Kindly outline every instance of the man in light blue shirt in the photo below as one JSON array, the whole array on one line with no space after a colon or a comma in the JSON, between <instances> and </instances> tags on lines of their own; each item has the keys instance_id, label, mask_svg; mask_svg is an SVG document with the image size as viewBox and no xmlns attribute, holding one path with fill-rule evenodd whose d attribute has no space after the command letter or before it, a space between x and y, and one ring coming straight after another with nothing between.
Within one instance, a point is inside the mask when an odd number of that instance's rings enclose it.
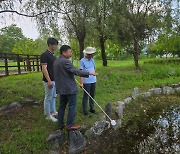
<instances>
[{"instance_id":1,"label":"man in light blue shirt","mask_svg":"<svg viewBox=\"0 0 180 154\"><path fill-rule=\"evenodd\" d=\"M97 51L94 49L96 48L88 47L83 51L85 56L80 61L80 70L82 70L88 72L96 72L96 68L95 63L93 58L93 54ZM91 75L87 78L80 77L80 86L83 87L94 99L96 84L96 76L93 76ZM84 92L82 102L83 111L84 115L89 115L88 108L88 101L89 99L90 112L95 114L97 113L94 108L94 103L92 99Z\"/></svg>"}]
</instances>

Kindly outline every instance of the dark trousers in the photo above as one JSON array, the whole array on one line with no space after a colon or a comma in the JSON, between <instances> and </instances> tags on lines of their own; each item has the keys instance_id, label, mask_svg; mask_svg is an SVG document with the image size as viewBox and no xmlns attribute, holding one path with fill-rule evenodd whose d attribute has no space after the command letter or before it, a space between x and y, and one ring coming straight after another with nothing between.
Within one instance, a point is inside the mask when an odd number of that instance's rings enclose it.
<instances>
[{"instance_id":1,"label":"dark trousers","mask_svg":"<svg viewBox=\"0 0 180 154\"><path fill-rule=\"evenodd\" d=\"M59 126L63 126L64 124L64 117L66 106L68 103L69 111L68 109L67 123L66 123L68 128L72 126L74 124L76 111L76 94L71 94L73 95L60 95L60 104L58 112L58 120Z\"/></svg>"},{"instance_id":2,"label":"dark trousers","mask_svg":"<svg viewBox=\"0 0 180 154\"><path fill-rule=\"evenodd\" d=\"M85 114L88 113L88 102L89 100L90 111L94 111L95 110L94 107L94 101L90 98L89 97L84 91L82 102L83 110L83 111ZM96 83L92 83L88 84L83 84L84 88L92 97L93 99L95 95L95 93Z\"/></svg>"}]
</instances>

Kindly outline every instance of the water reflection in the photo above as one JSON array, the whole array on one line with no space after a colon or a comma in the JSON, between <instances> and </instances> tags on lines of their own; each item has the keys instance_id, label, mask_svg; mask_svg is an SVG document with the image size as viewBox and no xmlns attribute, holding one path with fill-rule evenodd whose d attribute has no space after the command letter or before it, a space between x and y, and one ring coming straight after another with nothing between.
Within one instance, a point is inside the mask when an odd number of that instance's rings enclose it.
<instances>
[{"instance_id":1,"label":"water reflection","mask_svg":"<svg viewBox=\"0 0 180 154\"><path fill-rule=\"evenodd\" d=\"M130 118L126 124L118 131L116 131L112 133L105 138L102 135L102 138L99 138L100 145L102 145L98 149L98 153L109 154L109 153L118 154L179 154L180 152L180 106L175 106L165 110L165 111L160 113L156 108L147 111L146 114L143 112L137 116L136 115ZM104 148L101 147L106 147Z\"/></svg>"},{"instance_id":2,"label":"water reflection","mask_svg":"<svg viewBox=\"0 0 180 154\"><path fill-rule=\"evenodd\" d=\"M163 116L161 115L158 120L153 120L152 118L148 126L154 126L156 132L150 135L139 144L137 146L138 152L141 153L145 154L148 153L155 153L153 154L160 153L166 154L175 153L179 153L180 151L180 106L163 113Z\"/></svg>"}]
</instances>

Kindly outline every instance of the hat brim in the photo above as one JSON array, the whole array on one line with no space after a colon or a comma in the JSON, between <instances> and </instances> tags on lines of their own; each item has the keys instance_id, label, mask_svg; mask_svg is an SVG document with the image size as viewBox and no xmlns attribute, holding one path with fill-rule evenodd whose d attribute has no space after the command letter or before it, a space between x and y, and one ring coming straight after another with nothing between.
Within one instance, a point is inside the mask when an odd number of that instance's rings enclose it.
<instances>
[{"instance_id":1,"label":"hat brim","mask_svg":"<svg viewBox=\"0 0 180 154\"><path fill-rule=\"evenodd\" d=\"M90 52L84 51L83 52L83 53L88 54L94 54L96 52L94 51Z\"/></svg>"}]
</instances>

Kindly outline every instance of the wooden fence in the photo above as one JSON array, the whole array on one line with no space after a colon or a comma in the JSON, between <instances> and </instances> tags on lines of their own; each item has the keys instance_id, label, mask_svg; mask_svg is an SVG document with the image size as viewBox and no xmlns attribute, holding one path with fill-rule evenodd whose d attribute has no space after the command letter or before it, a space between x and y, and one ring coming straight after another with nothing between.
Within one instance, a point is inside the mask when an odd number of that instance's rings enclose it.
<instances>
[{"instance_id":1,"label":"wooden fence","mask_svg":"<svg viewBox=\"0 0 180 154\"><path fill-rule=\"evenodd\" d=\"M19 74L31 72L39 71L41 70L40 63L40 55L32 55L18 54L14 54L0 53L0 76L7 76L11 74Z\"/></svg>"}]
</instances>

